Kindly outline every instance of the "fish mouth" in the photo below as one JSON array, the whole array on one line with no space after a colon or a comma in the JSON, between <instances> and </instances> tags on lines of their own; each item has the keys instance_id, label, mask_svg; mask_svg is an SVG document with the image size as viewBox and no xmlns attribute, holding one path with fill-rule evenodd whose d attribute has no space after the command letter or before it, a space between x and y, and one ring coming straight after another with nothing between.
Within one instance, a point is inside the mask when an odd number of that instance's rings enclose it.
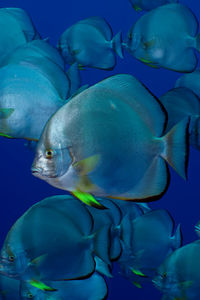
<instances>
[{"instance_id":1,"label":"fish mouth","mask_svg":"<svg viewBox=\"0 0 200 300\"><path fill-rule=\"evenodd\" d=\"M43 172L42 168L36 167L32 167L31 169L32 175L36 176L37 177L42 176L42 170Z\"/></svg>"},{"instance_id":2,"label":"fish mouth","mask_svg":"<svg viewBox=\"0 0 200 300\"><path fill-rule=\"evenodd\" d=\"M31 169L32 175L39 178L45 180L43 179L47 180L49 178L56 178L57 176L57 174L54 174L50 172L44 172L44 170L42 168L33 166Z\"/></svg>"}]
</instances>

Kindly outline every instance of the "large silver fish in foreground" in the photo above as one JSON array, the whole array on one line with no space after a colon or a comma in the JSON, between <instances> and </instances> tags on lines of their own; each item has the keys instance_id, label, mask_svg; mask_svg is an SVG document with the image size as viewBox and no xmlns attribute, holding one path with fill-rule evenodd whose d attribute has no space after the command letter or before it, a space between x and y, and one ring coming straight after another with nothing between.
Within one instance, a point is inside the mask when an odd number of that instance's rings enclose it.
<instances>
[{"instance_id":1,"label":"large silver fish in foreground","mask_svg":"<svg viewBox=\"0 0 200 300\"><path fill-rule=\"evenodd\" d=\"M119 74L103 80L74 97L53 115L46 125L38 145L34 162L32 168L32 173L55 187L72 192L83 201L91 205L97 205L90 193L96 196L119 198L125 200L145 201L149 198L160 196L166 190L169 180L169 174L166 161L183 177L185 177L187 152L186 135L188 119L185 119L170 130L166 135L162 137L166 122L166 115L163 107L137 79L127 74Z\"/></svg>"}]
</instances>

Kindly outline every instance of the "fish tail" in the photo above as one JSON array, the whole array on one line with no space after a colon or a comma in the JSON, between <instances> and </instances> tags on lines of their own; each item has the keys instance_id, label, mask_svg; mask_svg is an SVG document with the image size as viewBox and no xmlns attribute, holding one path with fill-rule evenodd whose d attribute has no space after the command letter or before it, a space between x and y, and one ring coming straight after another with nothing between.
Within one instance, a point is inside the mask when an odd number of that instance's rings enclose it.
<instances>
[{"instance_id":1,"label":"fish tail","mask_svg":"<svg viewBox=\"0 0 200 300\"><path fill-rule=\"evenodd\" d=\"M110 244L111 236L110 229L110 225L106 225L95 233L94 236L94 249L95 255L96 255L106 263L109 265L110 265L110 259L109 250L111 245Z\"/></svg>"},{"instance_id":2,"label":"fish tail","mask_svg":"<svg viewBox=\"0 0 200 300\"><path fill-rule=\"evenodd\" d=\"M175 125L166 135L162 137L162 139L164 143L164 149L161 155L178 174L185 179L187 178L187 171L188 157L189 147L188 128L190 119L189 117L184 119L180 122Z\"/></svg>"},{"instance_id":3,"label":"fish tail","mask_svg":"<svg viewBox=\"0 0 200 300\"><path fill-rule=\"evenodd\" d=\"M195 46L196 50L200 52L200 33L198 33L196 37L196 48Z\"/></svg>"},{"instance_id":4,"label":"fish tail","mask_svg":"<svg viewBox=\"0 0 200 300\"><path fill-rule=\"evenodd\" d=\"M111 42L112 48L117 54L120 58L124 58L122 43L122 33L121 31L117 33L114 37Z\"/></svg>"},{"instance_id":5,"label":"fish tail","mask_svg":"<svg viewBox=\"0 0 200 300\"><path fill-rule=\"evenodd\" d=\"M174 250L181 247L182 243L182 235L180 223L177 227L176 231L173 237L171 238L172 242L172 246Z\"/></svg>"},{"instance_id":6,"label":"fish tail","mask_svg":"<svg viewBox=\"0 0 200 300\"><path fill-rule=\"evenodd\" d=\"M68 97L69 95L69 97L73 95L79 88L81 84L80 72L78 68L78 63L74 62L76 63L73 63L70 67L67 72L67 75L70 81L70 89Z\"/></svg>"},{"instance_id":7,"label":"fish tail","mask_svg":"<svg viewBox=\"0 0 200 300\"><path fill-rule=\"evenodd\" d=\"M198 150L200 150L200 130L199 132L200 124L200 117L196 116L192 116L191 119L189 128L190 138L190 145L194 147Z\"/></svg>"}]
</instances>

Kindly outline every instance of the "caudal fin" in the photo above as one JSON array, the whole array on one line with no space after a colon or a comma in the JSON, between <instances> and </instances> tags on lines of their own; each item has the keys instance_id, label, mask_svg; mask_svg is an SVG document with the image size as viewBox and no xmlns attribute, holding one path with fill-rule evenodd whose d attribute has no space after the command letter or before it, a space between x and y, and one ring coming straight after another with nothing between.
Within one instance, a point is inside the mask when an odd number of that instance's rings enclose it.
<instances>
[{"instance_id":1,"label":"caudal fin","mask_svg":"<svg viewBox=\"0 0 200 300\"><path fill-rule=\"evenodd\" d=\"M161 155L178 174L185 179L187 178L187 165L188 161L189 143L188 130L189 122L190 118L186 118L177 124L164 136L162 138L165 144L164 149Z\"/></svg>"},{"instance_id":2,"label":"caudal fin","mask_svg":"<svg viewBox=\"0 0 200 300\"><path fill-rule=\"evenodd\" d=\"M176 231L174 235L174 236L171 237L172 242L172 246L174 250L181 247L182 243L182 235L180 223L177 227Z\"/></svg>"},{"instance_id":3,"label":"caudal fin","mask_svg":"<svg viewBox=\"0 0 200 300\"><path fill-rule=\"evenodd\" d=\"M70 87L69 96L68 94L69 98L71 96L80 88L81 82L80 72L78 68L78 64L76 63L74 63L74 65L73 63L69 69L68 68L67 75L70 81Z\"/></svg>"},{"instance_id":4,"label":"caudal fin","mask_svg":"<svg viewBox=\"0 0 200 300\"><path fill-rule=\"evenodd\" d=\"M200 33L198 33L196 37L196 50L200 52Z\"/></svg>"},{"instance_id":5,"label":"caudal fin","mask_svg":"<svg viewBox=\"0 0 200 300\"><path fill-rule=\"evenodd\" d=\"M113 49L117 54L120 58L124 58L122 43L122 33L121 31L117 33L112 40L112 47Z\"/></svg>"},{"instance_id":6,"label":"caudal fin","mask_svg":"<svg viewBox=\"0 0 200 300\"><path fill-rule=\"evenodd\" d=\"M110 252L109 254L110 248L110 242L111 238L110 233L110 225L105 225L105 226L96 232L94 236L94 252L96 256L97 256L108 265L110 265Z\"/></svg>"}]
</instances>

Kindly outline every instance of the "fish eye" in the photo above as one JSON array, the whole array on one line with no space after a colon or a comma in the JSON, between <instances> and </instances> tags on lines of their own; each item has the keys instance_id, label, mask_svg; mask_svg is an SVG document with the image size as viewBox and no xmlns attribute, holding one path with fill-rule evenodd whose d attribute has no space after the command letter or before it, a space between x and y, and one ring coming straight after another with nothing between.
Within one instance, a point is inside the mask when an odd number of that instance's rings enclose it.
<instances>
[{"instance_id":1,"label":"fish eye","mask_svg":"<svg viewBox=\"0 0 200 300\"><path fill-rule=\"evenodd\" d=\"M27 295L30 300L31 298L32 300L33 296L31 293L27 293L29 294Z\"/></svg>"},{"instance_id":2,"label":"fish eye","mask_svg":"<svg viewBox=\"0 0 200 300\"><path fill-rule=\"evenodd\" d=\"M47 159L52 159L54 154L54 151L50 149L48 149L47 151L46 149L45 155Z\"/></svg>"},{"instance_id":3,"label":"fish eye","mask_svg":"<svg viewBox=\"0 0 200 300\"><path fill-rule=\"evenodd\" d=\"M13 262L15 258L13 257L15 256L11 255L9 257L9 261L12 262Z\"/></svg>"}]
</instances>

